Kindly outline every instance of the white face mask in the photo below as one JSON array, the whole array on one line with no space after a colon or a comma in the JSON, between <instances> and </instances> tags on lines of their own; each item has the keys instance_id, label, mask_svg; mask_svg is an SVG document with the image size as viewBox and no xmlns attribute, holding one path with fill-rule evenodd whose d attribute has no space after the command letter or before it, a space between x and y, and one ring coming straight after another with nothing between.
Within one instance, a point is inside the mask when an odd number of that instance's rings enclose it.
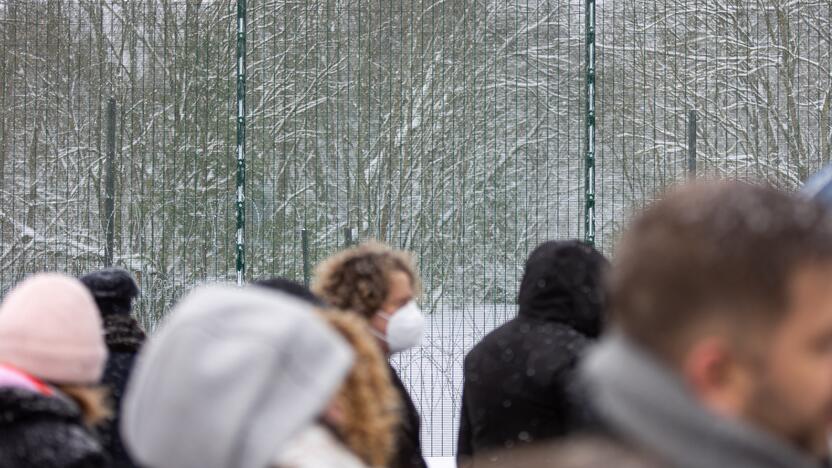
<instances>
[{"instance_id":1,"label":"white face mask","mask_svg":"<svg viewBox=\"0 0 832 468\"><path fill-rule=\"evenodd\" d=\"M419 308L413 300L391 315L381 312L377 313L388 322L385 337L374 330L374 334L386 342L391 353L397 353L411 348L420 345L422 340L424 318Z\"/></svg>"}]
</instances>

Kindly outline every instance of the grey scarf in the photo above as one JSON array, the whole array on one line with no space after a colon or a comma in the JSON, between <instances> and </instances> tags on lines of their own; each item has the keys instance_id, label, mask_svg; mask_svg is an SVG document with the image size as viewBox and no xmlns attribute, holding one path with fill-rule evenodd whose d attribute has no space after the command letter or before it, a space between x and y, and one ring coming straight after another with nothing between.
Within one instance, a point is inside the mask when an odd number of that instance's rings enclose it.
<instances>
[{"instance_id":1,"label":"grey scarf","mask_svg":"<svg viewBox=\"0 0 832 468\"><path fill-rule=\"evenodd\" d=\"M740 422L720 417L706 409L696 401L682 382L660 363L623 336L614 333L602 341L589 355L583 365L582 374L590 392L590 397L604 422L617 434L653 452L661 458L680 468L816 468L820 466L792 447L761 431Z\"/></svg>"}]
</instances>

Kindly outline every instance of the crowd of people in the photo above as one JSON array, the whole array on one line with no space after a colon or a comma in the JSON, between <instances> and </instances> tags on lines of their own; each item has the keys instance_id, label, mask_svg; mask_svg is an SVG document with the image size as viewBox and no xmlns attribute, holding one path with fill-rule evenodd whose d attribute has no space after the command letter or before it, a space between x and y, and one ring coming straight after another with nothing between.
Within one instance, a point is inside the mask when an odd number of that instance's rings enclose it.
<instances>
[{"instance_id":1,"label":"crowd of people","mask_svg":"<svg viewBox=\"0 0 832 468\"><path fill-rule=\"evenodd\" d=\"M832 216L822 203L799 195L741 182L693 182L673 189L634 218L618 242L611 262L589 244L570 240L544 241L528 257L518 293L516 316L487 335L465 356L457 451L459 467L650 468L816 468L829 466L832 436ZM427 468L421 446L419 413L389 357L420 344L423 332L419 274L411 254L372 241L337 253L317 266L311 290L284 278L262 279L242 288L207 284L187 293L148 338L133 316L132 306L141 289L127 271L109 268L78 278L56 273L36 273L10 289L0 305L0 468L301 468Z\"/></svg>"}]
</instances>

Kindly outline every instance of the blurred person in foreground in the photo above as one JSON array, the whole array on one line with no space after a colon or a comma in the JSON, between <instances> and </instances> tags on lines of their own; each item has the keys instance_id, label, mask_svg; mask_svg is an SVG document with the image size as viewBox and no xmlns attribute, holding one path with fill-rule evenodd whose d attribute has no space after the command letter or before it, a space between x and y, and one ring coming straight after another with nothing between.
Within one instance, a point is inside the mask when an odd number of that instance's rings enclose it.
<instances>
[{"instance_id":1,"label":"blurred person in foreground","mask_svg":"<svg viewBox=\"0 0 832 468\"><path fill-rule=\"evenodd\" d=\"M58 274L38 274L25 280L10 291L0 307L0 468L101 468L110 466L105 453L90 430L108 415L104 392L96 386L102 375L107 355L100 317L92 296L78 280Z\"/></svg>"},{"instance_id":2,"label":"blurred person in foreground","mask_svg":"<svg viewBox=\"0 0 832 468\"><path fill-rule=\"evenodd\" d=\"M356 357L347 377L327 411L326 421L310 426L289 443L290 448L282 455L281 466L300 468L328 467L343 468L362 466L387 467L395 448L395 430L400 423L399 418L400 401L397 390L392 384L385 357L371 334L365 321L355 315L333 310L318 310L321 315L350 345ZM284 278L272 278L254 282L255 286L281 291L308 302L314 306L321 306L322 302L305 286Z\"/></svg>"},{"instance_id":3,"label":"blurred person in foreground","mask_svg":"<svg viewBox=\"0 0 832 468\"><path fill-rule=\"evenodd\" d=\"M412 256L406 252L392 249L382 244L371 242L344 251L328 259L318 266L312 290L315 294L334 308L356 314L364 319L387 357L420 345L423 331L423 317L415 301L420 285L420 281ZM401 422L397 430L396 449L389 465L393 468L427 468L421 451L420 416L402 381L391 365L389 371L402 403Z\"/></svg>"},{"instance_id":4,"label":"blurred person in foreground","mask_svg":"<svg viewBox=\"0 0 832 468\"><path fill-rule=\"evenodd\" d=\"M605 296L602 285L602 278L608 267L608 260L590 245L577 241L548 241L536 247L527 260L518 295L518 315L483 338L465 357L464 378L457 457L460 466L472 466L472 457L490 451L494 456L477 458L477 466L496 463L511 450L535 443L569 435L580 426L585 409L578 388L577 368L579 360L587 346L597 338L601 331ZM505 448L503 453L493 451Z\"/></svg>"},{"instance_id":5,"label":"blurred person in foreground","mask_svg":"<svg viewBox=\"0 0 832 468\"><path fill-rule=\"evenodd\" d=\"M808 178L798 192L803 197L816 201L825 207L827 212L832 211L832 164L826 166ZM828 438L829 440L830 454L832 454L832 421L830 421ZM828 466L832 466L832 455L829 456Z\"/></svg>"},{"instance_id":6,"label":"blurred person in foreground","mask_svg":"<svg viewBox=\"0 0 832 468\"><path fill-rule=\"evenodd\" d=\"M107 390L113 411L113 415L102 422L96 429L102 444L109 455L111 468L133 468L135 465L124 448L119 427L121 419L120 412L124 391L137 356L146 338L145 332L132 316L133 300L139 295L139 287L127 271L117 268L106 268L81 277L81 281L88 289L94 298L103 322L105 342L109 353L101 384Z\"/></svg>"},{"instance_id":7,"label":"blurred person in foreground","mask_svg":"<svg viewBox=\"0 0 832 468\"><path fill-rule=\"evenodd\" d=\"M615 439L650 453L669 466L685 468L813 468L827 455L827 426L832 416L832 221L817 204L773 189L733 182L700 182L673 191L636 218L617 247L610 280L610 308L615 329L590 354L581 368L591 400L604 426Z\"/></svg>"},{"instance_id":8,"label":"blurred person in foreground","mask_svg":"<svg viewBox=\"0 0 832 468\"><path fill-rule=\"evenodd\" d=\"M315 313L308 303L281 293L256 288L242 289L213 286L197 289L178 304L158 331L145 345L130 380L124 402L122 428L125 443L136 462L145 468L284 468L283 458L294 445L293 440L314 424L338 425L338 421L328 418L338 390L347 377L355 357L348 343Z\"/></svg>"}]
</instances>

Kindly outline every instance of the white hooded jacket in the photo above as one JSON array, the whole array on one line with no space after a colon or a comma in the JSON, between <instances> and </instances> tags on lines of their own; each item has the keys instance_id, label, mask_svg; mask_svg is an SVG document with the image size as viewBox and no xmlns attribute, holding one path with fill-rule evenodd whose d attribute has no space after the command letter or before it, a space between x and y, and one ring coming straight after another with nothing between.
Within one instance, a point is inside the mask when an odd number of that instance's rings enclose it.
<instances>
[{"instance_id":1,"label":"white hooded jacket","mask_svg":"<svg viewBox=\"0 0 832 468\"><path fill-rule=\"evenodd\" d=\"M129 382L123 406L122 430L127 447L139 465L149 468L268 468L288 442L316 419L339 388L353 361L353 353L348 344L320 318L313 313L310 305L279 292L214 286L197 289L180 302L167 321L145 346Z\"/></svg>"}]
</instances>

